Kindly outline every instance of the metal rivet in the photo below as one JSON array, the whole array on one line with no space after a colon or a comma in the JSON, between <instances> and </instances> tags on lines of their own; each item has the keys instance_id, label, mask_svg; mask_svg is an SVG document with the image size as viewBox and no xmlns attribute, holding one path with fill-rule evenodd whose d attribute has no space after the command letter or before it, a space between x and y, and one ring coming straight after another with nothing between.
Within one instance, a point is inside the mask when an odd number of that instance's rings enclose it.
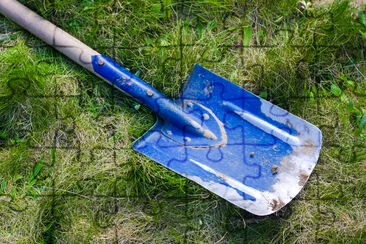
<instances>
[{"instance_id":1,"label":"metal rivet","mask_svg":"<svg viewBox=\"0 0 366 244\"><path fill-rule=\"evenodd\" d=\"M172 131L168 130L167 133L168 135L172 135L173 134Z\"/></svg>"},{"instance_id":2,"label":"metal rivet","mask_svg":"<svg viewBox=\"0 0 366 244\"><path fill-rule=\"evenodd\" d=\"M211 117L206 113L203 114L203 119L206 120L207 120Z\"/></svg>"},{"instance_id":3,"label":"metal rivet","mask_svg":"<svg viewBox=\"0 0 366 244\"><path fill-rule=\"evenodd\" d=\"M214 86L212 85L208 85L204 90L204 91L206 94L210 94L213 93Z\"/></svg>"},{"instance_id":4,"label":"metal rivet","mask_svg":"<svg viewBox=\"0 0 366 244\"><path fill-rule=\"evenodd\" d=\"M103 59L99 59L98 61L98 65L101 66L105 65L104 64L104 60Z\"/></svg>"},{"instance_id":5,"label":"metal rivet","mask_svg":"<svg viewBox=\"0 0 366 244\"><path fill-rule=\"evenodd\" d=\"M193 103L191 102L187 102L186 106L187 105L189 107L193 107Z\"/></svg>"},{"instance_id":6,"label":"metal rivet","mask_svg":"<svg viewBox=\"0 0 366 244\"><path fill-rule=\"evenodd\" d=\"M252 152L250 153L250 157L254 157L254 154L256 153Z\"/></svg>"},{"instance_id":7,"label":"metal rivet","mask_svg":"<svg viewBox=\"0 0 366 244\"><path fill-rule=\"evenodd\" d=\"M189 142L191 141L191 138L189 137L184 137L184 141Z\"/></svg>"},{"instance_id":8,"label":"metal rivet","mask_svg":"<svg viewBox=\"0 0 366 244\"><path fill-rule=\"evenodd\" d=\"M149 97L153 96L153 93L150 89L149 91L148 89L147 94Z\"/></svg>"}]
</instances>

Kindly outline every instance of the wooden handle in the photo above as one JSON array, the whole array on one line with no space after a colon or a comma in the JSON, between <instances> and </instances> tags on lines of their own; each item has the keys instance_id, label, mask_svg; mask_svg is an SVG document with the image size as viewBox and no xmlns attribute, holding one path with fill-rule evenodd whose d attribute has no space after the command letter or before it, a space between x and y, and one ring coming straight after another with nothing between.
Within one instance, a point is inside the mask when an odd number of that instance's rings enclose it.
<instances>
[{"instance_id":1,"label":"wooden handle","mask_svg":"<svg viewBox=\"0 0 366 244\"><path fill-rule=\"evenodd\" d=\"M94 73L92 62L92 56L100 54L77 39L40 16L15 0L0 0L0 12L4 15L48 44L82 66Z\"/></svg>"}]
</instances>

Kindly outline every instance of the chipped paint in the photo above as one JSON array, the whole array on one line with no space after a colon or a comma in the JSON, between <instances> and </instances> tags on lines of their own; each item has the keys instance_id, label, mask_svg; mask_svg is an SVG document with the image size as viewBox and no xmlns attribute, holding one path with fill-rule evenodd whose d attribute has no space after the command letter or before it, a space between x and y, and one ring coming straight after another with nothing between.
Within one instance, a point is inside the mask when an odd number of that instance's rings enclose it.
<instances>
[{"instance_id":1,"label":"chipped paint","mask_svg":"<svg viewBox=\"0 0 366 244\"><path fill-rule=\"evenodd\" d=\"M278 173L278 171L279 167L277 165L273 165L272 168L272 175L274 175Z\"/></svg>"},{"instance_id":2,"label":"chipped paint","mask_svg":"<svg viewBox=\"0 0 366 244\"><path fill-rule=\"evenodd\" d=\"M298 143L294 144L290 143L293 150L291 154L283 158L279 167L277 176L278 182L273 187L279 198L286 203L297 195L305 184L314 168L318 159L320 153L321 141L322 139L320 130L296 116L285 116L276 116L273 114L284 114L288 112L262 99L261 112L270 118L283 124L290 124L293 129L297 132Z\"/></svg>"},{"instance_id":3,"label":"chipped paint","mask_svg":"<svg viewBox=\"0 0 366 244\"><path fill-rule=\"evenodd\" d=\"M272 212L273 210L274 212L279 210L280 209L284 206L286 205L283 201L279 200L279 201L275 199L273 199L271 204L272 208Z\"/></svg>"},{"instance_id":4,"label":"chipped paint","mask_svg":"<svg viewBox=\"0 0 366 244\"><path fill-rule=\"evenodd\" d=\"M227 81L196 65L195 70L191 75L181 96L177 101L181 104L193 104L189 111L195 111L198 119L219 137L218 141L222 140L221 135L225 135L225 143L218 146L214 143L210 145L196 146L197 137L192 137L192 141L181 146L164 132L164 124L158 122L150 131L134 144L135 149L180 174L188 178L230 202L254 214L262 216L274 213L287 204L300 192L315 166L319 156L321 144L321 131L311 124ZM209 110L210 119L206 121L202 115ZM203 83L200 75L208 78ZM173 131L173 135L179 132Z\"/></svg>"},{"instance_id":5,"label":"chipped paint","mask_svg":"<svg viewBox=\"0 0 366 244\"><path fill-rule=\"evenodd\" d=\"M298 176L299 178L298 185L300 186L304 186L307 181L309 177L310 176L306 173L308 172L303 171L302 170Z\"/></svg>"},{"instance_id":6,"label":"chipped paint","mask_svg":"<svg viewBox=\"0 0 366 244\"><path fill-rule=\"evenodd\" d=\"M314 168L319 156L321 139L321 132L315 127L304 128L304 121L293 115L290 120L288 116L282 117L274 116L272 111L276 110L276 114L285 111L263 100L261 108L263 113L272 119L284 124L289 124L298 134L294 136L271 125L257 117L251 115L247 112L238 112L238 108L235 108L237 113L244 119L249 119L249 122L270 133L285 142L291 145L293 152L282 159L279 165L272 165L272 174L276 176L276 183L272 186L270 191L262 191L249 187L244 184L205 165L194 160L189 160L205 170L214 174L219 178L223 179L228 186L215 182L206 182L196 176L188 177L209 189L215 189L214 192L231 202L257 215L266 215L277 211L291 201L301 190L305 184ZM244 200L236 190L244 192L256 198L255 201ZM273 146L273 150L277 150L277 146ZM253 157L254 153L249 155Z\"/></svg>"}]
</instances>

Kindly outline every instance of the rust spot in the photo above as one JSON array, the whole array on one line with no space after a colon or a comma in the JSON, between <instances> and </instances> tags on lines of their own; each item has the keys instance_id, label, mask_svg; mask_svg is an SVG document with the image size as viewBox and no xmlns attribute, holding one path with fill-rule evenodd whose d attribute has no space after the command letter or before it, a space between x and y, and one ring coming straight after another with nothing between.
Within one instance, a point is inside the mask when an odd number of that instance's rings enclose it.
<instances>
[{"instance_id":1,"label":"rust spot","mask_svg":"<svg viewBox=\"0 0 366 244\"><path fill-rule=\"evenodd\" d=\"M270 204L272 208L272 211L277 211L283 207L284 205L285 207L285 203L283 201L279 200L279 201L275 199L273 199L271 204Z\"/></svg>"},{"instance_id":2,"label":"rust spot","mask_svg":"<svg viewBox=\"0 0 366 244\"><path fill-rule=\"evenodd\" d=\"M280 168L276 165L273 165L272 168L272 175L274 175L278 173L279 169Z\"/></svg>"},{"instance_id":3,"label":"rust spot","mask_svg":"<svg viewBox=\"0 0 366 244\"><path fill-rule=\"evenodd\" d=\"M299 183L298 181L299 186L304 186L309 177L309 176L305 171L301 171L298 176L299 176Z\"/></svg>"}]
</instances>

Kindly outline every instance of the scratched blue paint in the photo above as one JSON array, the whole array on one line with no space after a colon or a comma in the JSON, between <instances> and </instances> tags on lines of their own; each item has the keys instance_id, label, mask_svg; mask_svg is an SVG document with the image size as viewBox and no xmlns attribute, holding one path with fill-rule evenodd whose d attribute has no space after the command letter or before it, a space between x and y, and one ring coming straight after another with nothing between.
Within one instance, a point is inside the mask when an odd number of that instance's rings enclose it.
<instances>
[{"instance_id":1,"label":"scratched blue paint","mask_svg":"<svg viewBox=\"0 0 366 244\"><path fill-rule=\"evenodd\" d=\"M146 83L144 81L116 63L108 57L100 55L92 56L93 67L95 72L110 82L114 86L129 95L133 97L144 105L150 108L155 112L159 112L160 107L157 101L167 99L167 97ZM148 97L148 93L153 95Z\"/></svg>"},{"instance_id":2,"label":"scratched blue paint","mask_svg":"<svg viewBox=\"0 0 366 244\"><path fill-rule=\"evenodd\" d=\"M180 104L185 100L192 100L197 101L205 107L211 109L220 121L224 122L227 134L228 142L225 147L200 149L182 147L182 146L160 132L167 126L163 121L159 121L147 134L134 144L134 148L137 150L179 173L201 177L204 175L206 180L211 181L221 182L221 180L215 176L206 172L189 161L188 159L194 159L207 165L217 171L222 172L236 180L256 189L265 191L270 189L274 182L275 177L272 173L272 166L279 163L286 156L292 152L291 146L264 132L255 126L247 122L222 105L225 100L234 103L261 118L296 135L298 133L284 125L272 120L261 113L259 98L230 82L208 71L200 66L196 65L177 103ZM185 132L181 131L182 138L187 136ZM184 155L180 160L178 155ZM208 89L212 89L212 92L207 92ZM275 145L277 150L272 150ZM255 156L250 156L253 151ZM191 142L197 139L193 137ZM203 81L201 77L205 77ZM273 162L269 164L266 162Z\"/></svg>"},{"instance_id":3,"label":"scratched blue paint","mask_svg":"<svg viewBox=\"0 0 366 244\"><path fill-rule=\"evenodd\" d=\"M288 123L284 124L270 118L261 110L262 100L258 97L225 79L209 71L198 65L195 66L179 98L174 102L108 58L103 56L93 56L93 65L95 72L107 79L111 84L135 98L158 114L159 118L154 126L133 145L134 149L159 163L176 172L192 179L198 183L209 182L229 188L234 189L243 200L256 201L255 197L228 183L228 178L259 191L271 191L271 187L276 183L277 179L272 167L276 165L280 165L282 160L293 152L291 145L245 120L233 109L237 107L261 120L296 137L298 133L291 125L291 120L294 116L283 110L272 109L268 112L274 116L289 118ZM209 128L219 139L212 140L193 133L185 124L190 118L205 128ZM201 184L210 190L225 198L224 194L217 191L209 185ZM225 141L225 145L217 145L220 141ZM97 65L101 58L104 65ZM153 92L153 96L147 96L148 92ZM211 170L206 170L202 165L207 166ZM309 126L308 122L303 121L305 126ZM218 125L223 123L223 129ZM232 199L226 199L232 202Z\"/></svg>"},{"instance_id":4,"label":"scratched blue paint","mask_svg":"<svg viewBox=\"0 0 366 244\"><path fill-rule=\"evenodd\" d=\"M220 150L225 157L217 163L209 159L210 153L206 154L206 158L205 162L211 167L230 176L244 184L263 191L270 191L271 186L274 184L275 177L272 173L272 166L280 164L281 160L292 152L291 146L278 139L246 121L222 105L224 101L232 103L254 115L268 122L277 127L287 131L291 134L296 136L298 133L286 125L273 120L265 115L261 111L261 103L258 97L227 80L209 71L198 65L196 65L187 83L184 88L181 99L192 99L199 100L202 105L212 110L219 119L224 122L228 140L228 144L224 147L211 150ZM196 158L202 158L202 152L195 150L191 150L189 155ZM205 92L210 89L212 92ZM276 147L275 152L272 147ZM250 155L254 152L254 156Z\"/></svg>"},{"instance_id":5,"label":"scratched blue paint","mask_svg":"<svg viewBox=\"0 0 366 244\"><path fill-rule=\"evenodd\" d=\"M196 118L190 116L181 109L175 102L159 92L159 91L152 87L141 79L122 67L106 56L98 55L92 56L92 63L94 71L99 75L108 81L115 87L127 94L131 96L138 101L151 109L161 118L173 124L177 127L198 134L203 134L202 128L198 128L193 125L194 122L198 122Z\"/></svg>"}]
</instances>

